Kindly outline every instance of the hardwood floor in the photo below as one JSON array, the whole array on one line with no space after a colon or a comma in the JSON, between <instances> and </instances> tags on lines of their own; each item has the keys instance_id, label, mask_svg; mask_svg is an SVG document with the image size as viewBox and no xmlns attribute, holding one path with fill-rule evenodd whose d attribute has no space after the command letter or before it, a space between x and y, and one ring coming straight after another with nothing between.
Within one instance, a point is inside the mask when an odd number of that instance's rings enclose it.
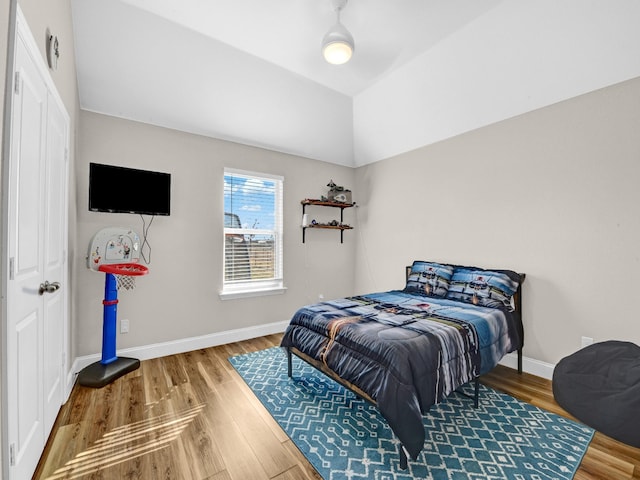
<instances>
[{"instance_id":1,"label":"hardwood floor","mask_svg":"<svg viewBox=\"0 0 640 480\"><path fill-rule=\"evenodd\" d=\"M279 345L280 334L141 362L141 368L100 389L75 386L69 399L60 412L35 475L34 479L117 479L300 480L321 478L262 406L227 360L231 356ZM640 449L633 448L596 433L575 479L640 479ZM553 400L550 381L499 366L490 374L482 378L483 383L547 410L569 417Z\"/></svg>"}]
</instances>

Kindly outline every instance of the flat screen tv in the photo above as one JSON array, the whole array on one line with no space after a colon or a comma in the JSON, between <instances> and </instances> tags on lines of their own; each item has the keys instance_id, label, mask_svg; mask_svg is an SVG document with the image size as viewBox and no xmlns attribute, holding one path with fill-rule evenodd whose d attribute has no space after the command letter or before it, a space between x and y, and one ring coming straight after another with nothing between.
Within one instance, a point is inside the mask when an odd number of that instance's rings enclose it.
<instances>
[{"instance_id":1,"label":"flat screen tv","mask_svg":"<svg viewBox=\"0 0 640 480\"><path fill-rule=\"evenodd\" d=\"M89 210L97 212L128 213L169 216L170 212L171 175L167 173L129 168L95 163L90 163L89 186Z\"/></svg>"}]
</instances>

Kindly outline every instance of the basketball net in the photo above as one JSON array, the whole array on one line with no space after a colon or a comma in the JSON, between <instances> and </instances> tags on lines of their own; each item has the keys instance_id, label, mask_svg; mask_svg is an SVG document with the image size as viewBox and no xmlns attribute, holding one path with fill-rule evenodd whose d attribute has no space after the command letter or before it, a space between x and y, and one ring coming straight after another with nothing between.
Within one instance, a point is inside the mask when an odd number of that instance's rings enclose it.
<instances>
[{"instance_id":1,"label":"basketball net","mask_svg":"<svg viewBox=\"0 0 640 480\"><path fill-rule=\"evenodd\" d=\"M119 290L123 289L128 290L133 290L135 287L135 276L131 275L117 275L116 273L115 278L116 276L117 289Z\"/></svg>"}]
</instances>

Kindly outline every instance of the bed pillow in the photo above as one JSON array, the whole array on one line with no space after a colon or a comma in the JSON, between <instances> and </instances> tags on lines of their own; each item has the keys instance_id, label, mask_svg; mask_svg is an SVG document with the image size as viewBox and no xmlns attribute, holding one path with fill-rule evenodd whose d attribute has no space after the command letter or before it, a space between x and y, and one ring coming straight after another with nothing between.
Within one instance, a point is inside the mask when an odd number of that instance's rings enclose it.
<instances>
[{"instance_id":1,"label":"bed pillow","mask_svg":"<svg viewBox=\"0 0 640 480\"><path fill-rule=\"evenodd\" d=\"M510 306L512 297L518 289L519 282L506 273L488 270L464 268L455 268L452 276L446 298L449 299L493 308Z\"/></svg>"},{"instance_id":2,"label":"bed pillow","mask_svg":"<svg viewBox=\"0 0 640 480\"><path fill-rule=\"evenodd\" d=\"M430 296L444 298L447 294L449 283L452 277L453 271L452 266L429 262L419 261L414 261L411 268L404 291L410 293L419 293Z\"/></svg>"}]
</instances>

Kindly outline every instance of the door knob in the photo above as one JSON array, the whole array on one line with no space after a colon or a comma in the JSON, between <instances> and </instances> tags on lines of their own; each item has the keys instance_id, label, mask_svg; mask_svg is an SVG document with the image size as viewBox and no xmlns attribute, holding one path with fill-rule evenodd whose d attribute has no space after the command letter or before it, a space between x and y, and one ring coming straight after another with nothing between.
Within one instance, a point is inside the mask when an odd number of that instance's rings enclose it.
<instances>
[{"instance_id":1,"label":"door knob","mask_svg":"<svg viewBox=\"0 0 640 480\"><path fill-rule=\"evenodd\" d=\"M39 291L39 295L43 295L45 292L48 293L52 293L58 290L61 286L59 282L55 282L51 283L49 281L45 281L45 282L40 284Z\"/></svg>"}]
</instances>

